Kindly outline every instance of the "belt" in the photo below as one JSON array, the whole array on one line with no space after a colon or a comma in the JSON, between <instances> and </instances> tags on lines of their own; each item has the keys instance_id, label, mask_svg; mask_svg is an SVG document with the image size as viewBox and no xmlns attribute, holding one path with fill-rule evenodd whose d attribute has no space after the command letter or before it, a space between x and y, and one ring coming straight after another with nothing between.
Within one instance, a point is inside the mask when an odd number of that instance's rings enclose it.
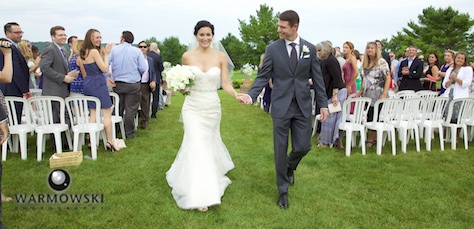
<instances>
[{"instance_id":1,"label":"belt","mask_svg":"<svg viewBox=\"0 0 474 229\"><path fill-rule=\"evenodd\" d=\"M135 83L130 83L122 81L115 81L115 83L119 83L132 84L140 83L140 81Z\"/></svg>"}]
</instances>

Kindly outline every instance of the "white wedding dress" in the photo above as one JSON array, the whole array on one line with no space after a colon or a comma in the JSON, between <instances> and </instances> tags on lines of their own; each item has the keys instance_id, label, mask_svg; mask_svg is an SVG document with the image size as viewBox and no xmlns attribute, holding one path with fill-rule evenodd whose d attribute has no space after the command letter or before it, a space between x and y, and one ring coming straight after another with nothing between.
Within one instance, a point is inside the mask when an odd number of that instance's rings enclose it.
<instances>
[{"instance_id":1,"label":"white wedding dress","mask_svg":"<svg viewBox=\"0 0 474 229\"><path fill-rule=\"evenodd\" d=\"M220 77L221 70L217 67L213 67L206 72L202 72L200 68L194 66L190 67L195 75L194 85L190 89L190 93L185 99L182 109L182 119L184 126L184 137L180 148L174 162L169 170L166 174L166 178L172 190L172 194L177 203L178 207L185 209L196 209L219 204L226 188L231 182L225 174L234 167L231 157L221 138L220 133L221 109L219 97L217 93L217 87Z\"/></svg>"}]
</instances>

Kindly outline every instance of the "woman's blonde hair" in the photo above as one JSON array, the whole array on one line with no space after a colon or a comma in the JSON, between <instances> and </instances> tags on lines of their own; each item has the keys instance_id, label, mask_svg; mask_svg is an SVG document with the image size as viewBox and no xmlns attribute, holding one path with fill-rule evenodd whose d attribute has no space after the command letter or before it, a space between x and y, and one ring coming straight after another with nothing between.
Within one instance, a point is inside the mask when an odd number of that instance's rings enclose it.
<instances>
[{"instance_id":1,"label":"woman's blonde hair","mask_svg":"<svg viewBox=\"0 0 474 229\"><path fill-rule=\"evenodd\" d=\"M18 44L18 46L22 54L27 61L30 60L34 60L32 51L28 49L28 44L30 44L31 45L29 41L27 40L21 40Z\"/></svg>"},{"instance_id":2,"label":"woman's blonde hair","mask_svg":"<svg viewBox=\"0 0 474 229\"><path fill-rule=\"evenodd\" d=\"M374 62L374 66L379 66L379 61L381 57L381 53L378 49L376 42L368 42L366 46L366 48L363 57L362 67L363 69L367 69L369 65L370 61L369 57L367 53L367 49L368 49L370 45L374 46L375 50L375 59L373 60Z\"/></svg>"},{"instance_id":3,"label":"woman's blonde hair","mask_svg":"<svg viewBox=\"0 0 474 229\"><path fill-rule=\"evenodd\" d=\"M71 60L74 55L80 55L80 51L82 46L84 42L84 40L77 40L74 44L71 50L71 54L69 58L69 62Z\"/></svg>"}]
</instances>

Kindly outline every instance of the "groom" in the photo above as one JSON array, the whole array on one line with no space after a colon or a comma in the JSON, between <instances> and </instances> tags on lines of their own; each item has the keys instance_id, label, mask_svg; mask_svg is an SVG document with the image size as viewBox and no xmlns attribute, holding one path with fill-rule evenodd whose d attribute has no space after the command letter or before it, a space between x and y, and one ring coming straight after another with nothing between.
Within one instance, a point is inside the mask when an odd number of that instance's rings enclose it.
<instances>
[{"instance_id":1,"label":"groom","mask_svg":"<svg viewBox=\"0 0 474 229\"><path fill-rule=\"evenodd\" d=\"M263 64L248 95L238 95L241 102L247 104L252 103L273 74L273 83L271 113L273 120L274 148L274 156L276 171L276 178L279 195L278 206L284 209L288 208L288 184L294 184L294 172L303 156L311 149L311 124L312 104L310 92L310 86L308 80L312 79L316 94L316 100L321 110L321 122L328 118L327 101L324 83L319 63L314 45L299 37L297 30L299 26L299 16L295 11L289 10L280 14L278 22L278 30L280 39L267 46ZM292 150L288 156L288 137L291 132Z\"/></svg>"}]
</instances>

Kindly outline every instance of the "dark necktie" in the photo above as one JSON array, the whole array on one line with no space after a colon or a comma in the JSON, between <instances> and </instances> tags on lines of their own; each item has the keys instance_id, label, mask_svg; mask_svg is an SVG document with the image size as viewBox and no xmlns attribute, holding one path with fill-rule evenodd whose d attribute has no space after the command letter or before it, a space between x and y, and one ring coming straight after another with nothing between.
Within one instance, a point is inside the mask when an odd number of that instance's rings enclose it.
<instances>
[{"instance_id":1,"label":"dark necktie","mask_svg":"<svg viewBox=\"0 0 474 229\"><path fill-rule=\"evenodd\" d=\"M292 47L292 49L290 55L290 65L293 71L294 72L295 72L297 65L298 62L297 57L297 52L295 46L298 44L294 43L290 43L290 44Z\"/></svg>"},{"instance_id":2,"label":"dark necktie","mask_svg":"<svg viewBox=\"0 0 474 229\"><path fill-rule=\"evenodd\" d=\"M68 63L65 50L63 49L65 48L61 48L61 53L62 51L63 58L66 64L67 66L68 64Z\"/></svg>"}]
</instances>

